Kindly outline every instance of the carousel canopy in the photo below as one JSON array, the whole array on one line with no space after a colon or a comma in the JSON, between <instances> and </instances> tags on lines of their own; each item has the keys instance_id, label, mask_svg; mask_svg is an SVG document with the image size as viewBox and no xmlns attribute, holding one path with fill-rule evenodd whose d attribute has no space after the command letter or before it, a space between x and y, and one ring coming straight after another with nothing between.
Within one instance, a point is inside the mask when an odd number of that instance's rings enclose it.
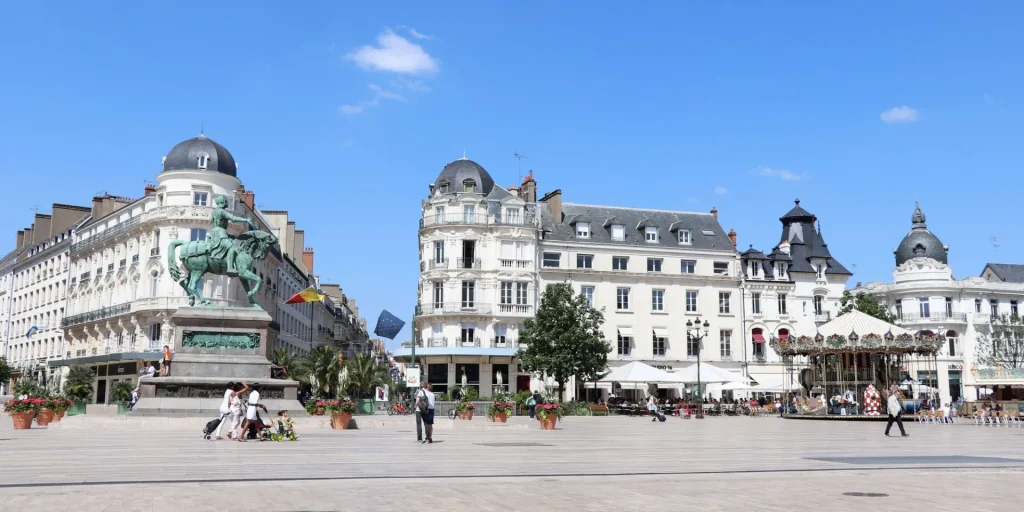
<instances>
[{"instance_id":1,"label":"carousel canopy","mask_svg":"<svg viewBox=\"0 0 1024 512\"><path fill-rule=\"evenodd\" d=\"M929 333L917 334L854 309L819 327L817 333L813 336L804 335L797 337L777 338L773 337L770 344L776 352L785 355L813 355L843 353L891 353L914 354L933 354L939 350L944 343L944 338L934 336Z\"/></svg>"}]
</instances>

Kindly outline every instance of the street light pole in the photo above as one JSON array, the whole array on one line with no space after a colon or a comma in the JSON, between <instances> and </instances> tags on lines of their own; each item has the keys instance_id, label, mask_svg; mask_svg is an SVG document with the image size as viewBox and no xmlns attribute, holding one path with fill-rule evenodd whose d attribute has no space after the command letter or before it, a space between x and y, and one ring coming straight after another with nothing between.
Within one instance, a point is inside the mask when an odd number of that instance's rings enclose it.
<instances>
[{"instance_id":1,"label":"street light pole","mask_svg":"<svg viewBox=\"0 0 1024 512\"><path fill-rule=\"evenodd\" d=\"M703 340L709 335L709 322L705 320L702 326L699 317L694 321L688 320L686 324L687 330L687 335L690 341L696 341L697 347L697 391L699 396L698 405L698 410L696 416L697 419L703 419L703 404L704 404L700 372L701 366L701 355ZM701 327L705 328L702 335L700 331Z\"/></svg>"}]
</instances>

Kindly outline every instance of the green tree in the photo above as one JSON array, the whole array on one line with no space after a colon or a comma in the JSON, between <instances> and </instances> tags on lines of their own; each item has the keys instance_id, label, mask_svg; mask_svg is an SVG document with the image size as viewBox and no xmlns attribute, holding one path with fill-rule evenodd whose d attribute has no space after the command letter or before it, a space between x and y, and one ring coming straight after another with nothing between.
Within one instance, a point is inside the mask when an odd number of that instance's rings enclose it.
<instances>
[{"instance_id":1,"label":"green tree","mask_svg":"<svg viewBox=\"0 0 1024 512\"><path fill-rule=\"evenodd\" d=\"M10 366L5 357L0 356L0 385L5 385L9 383L11 376L11 370Z\"/></svg>"},{"instance_id":2,"label":"green tree","mask_svg":"<svg viewBox=\"0 0 1024 512\"><path fill-rule=\"evenodd\" d=\"M64 393L71 399L77 401L87 401L91 399L93 395L93 383L94 377L93 370L89 367L82 365L75 365L70 368L64 384Z\"/></svg>"},{"instance_id":3,"label":"green tree","mask_svg":"<svg viewBox=\"0 0 1024 512\"><path fill-rule=\"evenodd\" d=\"M984 367L1014 369L1024 368L1024 321L1018 316L1001 315L992 319L991 332L977 336L975 360L978 365Z\"/></svg>"},{"instance_id":4,"label":"green tree","mask_svg":"<svg viewBox=\"0 0 1024 512\"><path fill-rule=\"evenodd\" d=\"M889 323L894 323L897 319L895 315L889 313L884 304L879 303L874 297L865 293L859 293L855 295L849 290L845 290L841 298L841 308L839 317L855 309L874 317Z\"/></svg>"},{"instance_id":5,"label":"green tree","mask_svg":"<svg viewBox=\"0 0 1024 512\"><path fill-rule=\"evenodd\" d=\"M601 328L603 321L603 313L590 306L585 296L574 294L571 284L552 284L544 291L536 316L525 321L525 332L520 334L519 341L522 346L518 354L524 370L555 379L559 387L559 401L563 399L565 383L572 377L584 381L594 380L598 375L606 370L608 354L612 348L603 338Z\"/></svg>"},{"instance_id":6,"label":"green tree","mask_svg":"<svg viewBox=\"0 0 1024 512\"><path fill-rule=\"evenodd\" d=\"M341 362L337 351L331 347L325 345L316 347L307 354L298 365L297 370L293 372L289 367L290 376L310 385L312 394L316 397L335 397L340 390L339 387L341 367Z\"/></svg>"},{"instance_id":7,"label":"green tree","mask_svg":"<svg viewBox=\"0 0 1024 512\"><path fill-rule=\"evenodd\" d=\"M348 370L347 386L359 398L373 398L376 386L391 385L391 379L386 367L377 362L375 358L367 354L358 354L355 358L346 362L345 366Z\"/></svg>"}]
</instances>

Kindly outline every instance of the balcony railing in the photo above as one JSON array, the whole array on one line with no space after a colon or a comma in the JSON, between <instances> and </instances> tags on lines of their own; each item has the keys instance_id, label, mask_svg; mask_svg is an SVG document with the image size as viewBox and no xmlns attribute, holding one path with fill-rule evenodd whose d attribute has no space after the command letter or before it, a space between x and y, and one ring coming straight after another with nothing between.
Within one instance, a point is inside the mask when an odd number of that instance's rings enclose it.
<instances>
[{"instance_id":1,"label":"balcony railing","mask_svg":"<svg viewBox=\"0 0 1024 512\"><path fill-rule=\"evenodd\" d=\"M131 311L131 303L127 303L104 308L66 317L61 322L62 327L67 327L104 319L128 313Z\"/></svg>"},{"instance_id":2,"label":"balcony railing","mask_svg":"<svg viewBox=\"0 0 1024 512\"><path fill-rule=\"evenodd\" d=\"M417 345L423 347L446 347L448 343L448 338L441 336L431 336L433 337L428 337L423 340Z\"/></svg>"},{"instance_id":3,"label":"balcony railing","mask_svg":"<svg viewBox=\"0 0 1024 512\"><path fill-rule=\"evenodd\" d=\"M533 260L515 259L499 259L499 264L500 268L511 269L527 269L532 268Z\"/></svg>"},{"instance_id":4,"label":"balcony railing","mask_svg":"<svg viewBox=\"0 0 1024 512\"><path fill-rule=\"evenodd\" d=\"M831 321L831 313L828 311L823 311L825 312L815 313L814 318L816 323L823 323Z\"/></svg>"},{"instance_id":5,"label":"balcony railing","mask_svg":"<svg viewBox=\"0 0 1024 512\"><path fill-rule=\"evenodd\" d=\"M465 314L491 314L493 309L491 304L475 303L470 304L466 303L445 303L443 304L426 304L417 307L417 315Z\"/></svg>"},{"instance_id":6,"label":"balcony railing","mask_svg":"<svg viewBox=\"0 0 1024 512\"><path fill-rule=\"evenodd\" d=\"M948 322L967 323L967 313L957 313L935 312L928 315L914 314L902 314L897 320L897 324L908 324L929 323Z\"/></svg>"},{"instance_id":7,"label":"balcony railing","mask_svg":"<svg viewBox=\"0 0 1024 512\"><path fill-rule=\"evenodd\" d=\"M449 262L448 258L443 258L439 260L435 259L430 260L428 265L430 269L447 269L449 266Z\"/></svg>"},{"instance_id":8,"label":"balcony railing","mask_svg":"<svg viewBox=\"0 0 1024 512\"><path fill-rule=\"evenodd\" d=\"M491 339L491 343L492 347L499 348L517 348L517 340L511 339L507 337L495 337Z\"/></svg>"},{"instance_id":9,"label":"balcony railing","mask_svg":"<svg viewBox=\"0 0 1024 512\"><path fill-rule=\"evenodd\" d=\"M759 363L763 363L766 362L766 355L764 354L753 354L752 359L754 361Z\"/></svg>"},{"instance_id":10,"label":"balcony railing","mask_svg":"<svg viewBox=\"0 0 1024 512\"><path fill-rule=\"evenodd\" d=\"M731 361L733 360L733 356L731 354L728 354L724 355L720 355L720 360L723 361Z\"/></svg>"},{"instance_id":11,"label":"balcony railing","mask_svg":"<svg viewBox=\"0 0 1024 512\"><path fill-rule=\"evenodd\" d=\"M464 347L481 347L481 340L479 337L475 337L471 339L461 338L459 340L459 346Z\"/></svg>"},{"instance_id":12,"label":"balcony railing","mask_svg":"<svg viewBox=\"0 0 1024 512\"><path fill-rule=\"evenodd\" d=\"M457 259L457 268L462 269L481 269L481 258L465 258L461 257Z\"/></svg>"},{"instance_id":13,"label":"balcony railing","mask_svg":"<svg viewBox=\"0 0 1024 512\"><path fill-rule=\"evenodd\" d=\"M536 224L534 215L523 215L503 218L500 216L494 216L484 213L468 213L456 211L439 215L427 215L420 219L419 224L419 228L444 225L514 225L527 226Z\"/></svg>"},{"instance_id":14,"label":"balcony railing","mask_svg":"<svg viewBox=\"0 0 1024 512\"><path fill-rule=\"evenodd\" d=\"M72 245L71 250L72 253L83 251L95 245L105 242L114 238L119 235L124 233L134 226L140 223L141 216L135 216L117 225L89 238Z\"/></svg>"},{"instance_id":15,"label":"balcony railing","mask_svg":"<svg viewBox=\"0 0 1024 512\"><path fill-rule=\"evenodd\" d=\"M524 304L498 304L498 313L524 314L532 314L532 305Z\"/></svg>"}]
</instances>

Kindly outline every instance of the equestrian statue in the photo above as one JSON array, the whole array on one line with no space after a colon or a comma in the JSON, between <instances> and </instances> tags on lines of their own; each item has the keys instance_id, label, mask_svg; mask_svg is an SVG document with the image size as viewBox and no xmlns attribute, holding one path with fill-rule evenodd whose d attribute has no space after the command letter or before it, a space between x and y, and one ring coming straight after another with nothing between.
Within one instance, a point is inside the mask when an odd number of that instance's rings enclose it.
<instances>
[{"instance_id":1,"label":"equestrian statue","mask_svg":"<svg viewBox=\"0 0 1024 512\"><path fill-rule=\"evenodd\" d=\"M225 209L228 203L225 195L218 195L215 199L216 207L211 216L213 227L209 232L205 240L189 241L173 240L168 247L168 267L171 277L185 290L189 297L189 304L194 306L197 299L204 305L208 306L212 303L205 298L197 287L206 273L239 278L251 305L255 308L261 308L253 297L263 283L260 277L252 271L252 265L255 260L263 260L271 249L278 244L278 238L273 234L260 230L248 219L234 215ZM229 234L227 229L231 222L242 223L251 228L235 237ZM181 245L180 262L189 273L184 277L175 260L175 249Z\"/></svg>"}]
</instances>

